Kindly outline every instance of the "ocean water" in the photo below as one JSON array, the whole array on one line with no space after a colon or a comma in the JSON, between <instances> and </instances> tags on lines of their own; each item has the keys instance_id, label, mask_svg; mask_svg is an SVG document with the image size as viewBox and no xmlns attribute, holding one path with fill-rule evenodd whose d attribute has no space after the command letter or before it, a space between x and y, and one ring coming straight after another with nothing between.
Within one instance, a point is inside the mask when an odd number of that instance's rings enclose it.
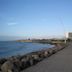
<instances>
[{"instance_id":1,"label":"ocean water","mask_svg":"<svg viewBox=\"0 0 72 72\"><path fill-rule=\"evenodd\" d=\"M8 57L18 55L22 55L32 52L38 51L44 49L50 48L54 47L54 45L46 44L35 43L27 42L21 42L7 41L0 41L0 58L4 57Z\"/></svg>"}]
</instances>

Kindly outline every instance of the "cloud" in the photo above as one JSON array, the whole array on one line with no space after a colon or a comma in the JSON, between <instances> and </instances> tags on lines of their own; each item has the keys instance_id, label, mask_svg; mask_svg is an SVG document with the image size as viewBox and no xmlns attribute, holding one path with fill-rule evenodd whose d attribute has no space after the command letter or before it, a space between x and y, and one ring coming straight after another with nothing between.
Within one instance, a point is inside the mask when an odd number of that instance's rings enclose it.
<instances>
[{"instance_id":1,"label":"cloud","mask_svg":"<svg viewBox=\"0 0 72 72\"><path fill-rule=\"evenodd\" d=\"M8 23L9 27L11 25L16 25L18 23L11 22L13 23Z\"/></svg>"}]
</instances>

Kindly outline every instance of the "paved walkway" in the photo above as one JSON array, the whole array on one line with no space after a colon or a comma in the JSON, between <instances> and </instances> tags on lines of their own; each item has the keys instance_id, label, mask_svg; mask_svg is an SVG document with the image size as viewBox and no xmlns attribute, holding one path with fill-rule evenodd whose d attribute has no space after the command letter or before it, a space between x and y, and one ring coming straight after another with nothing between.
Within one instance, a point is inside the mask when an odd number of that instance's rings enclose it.
<instances>
[{"instance_id":1,"label":"paved walkway","mask_svg":"<svg viewBox=\"0 0 72 72\"><path fill-rule=\"evenodd\" d=\"M27 70L22 71L25 72L72 72L72 44L69 45L69 46L64 49L60 51L48 58L47 58L44 60L40 62L34 66L31 67L26 69Z\"/></svg>"}]
</instances>

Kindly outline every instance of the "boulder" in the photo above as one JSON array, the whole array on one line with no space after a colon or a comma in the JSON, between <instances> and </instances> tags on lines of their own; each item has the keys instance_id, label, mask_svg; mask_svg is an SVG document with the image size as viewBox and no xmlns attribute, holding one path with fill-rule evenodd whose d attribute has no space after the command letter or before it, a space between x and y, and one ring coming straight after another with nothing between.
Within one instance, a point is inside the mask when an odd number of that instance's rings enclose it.
<instances>
[{"instance_id":1,"label":"boulder","mask_svg":"<svg viewBox=\"0 0 72 72\"><path fill-rule=\"evenodd\" d=\"M49 56L53 54L53 50L50 48L48 51Z\"/></svg>"},{"instance_id":2,"label":"boulder","mask_svg":"<svg viewBox=\"0 0 72 72\"><path fill-rule=\"evenodd\" d=\"M40 61L40 58L38 54L33 54L35 55L32 55L33 60L33 64L35 64Z\"/></svg>"},{"instance_id":3,"label":"boulder","mask_svg":"<svg viewBox=\"0 0 72 72\"><path fill-rule=\"evenodd\" d=\"M7 61L7 59L3 58L1 59L0 60L0 70L1 72L1 67L3 63Z\"/></svg>"},{"instance_id":4,"label":"boulder","mask_svg":"<svg viewBox=\"0 0 72 72\"><path fill-rule=\"evenodd\" d=\"M52 49L52 53L55 54L58 50L59 49L55 47L53 48Z\"/></svg>"},{"instance_id":5,"label":"boulder","mask_svg":"<svg viewBox=\"0 0 72 72\"><path fill-rule=\"evenodd\" d=\"M40 61L44 59L44 50L43 50L39 52L38 53L38 54Z\"/></svg>"},{"instance_id":6,"label":"boulder","mask_svg":"<svg viewBox=\"0 0 72 72\"><path fill-rule=\"evenodd\" d=\"M29 58L30 57L26 56L22 59L21 60L21 69L24 69L30 66L30 63Z\"/></svg>"},{"instance_id":7,"label":"boulder","mask_svg":"<svg viewBox=\"0 0 72 72\"><path fill-rule=\"evenodd\" d=\"M48 57L48 51L45 50L44 53L44 57Z\"/></svg>"},{"instance_id":8,"label":"boulder","mask_svg":"<svg viewBox=\"0 0 72 72\"><path fill-rule=\"evenodd\" d=\"M9 57L11 58L7 58L9 59L4 63L3 64L1 67L2 72L20 72L20 65L21 65L19 60L15 57Z\"/></svg>"},{"instance_id":9,"label":"boulder","mask_svg":"<svg viewBox=\"0 0 72 72\"><path fill-rule=\"evenodd\" d=\"M1 67L1 71L4 72L13 72L13 70L14 66L12 62L8 61L6 61Z\"/></svg>"},{"instance_id":10,"label":"boulder","mask_svg":"<svg viewBox=\"0 0 72 72\"><path fill-rule=\"evenodd\" d=\"M1 65L3 64L0 64L0 72L1 70Z\"/></svg>"},{"instance_id":11,"label":"boulder","mask_svg":"<svg viewBox=\"0 0 72 72\"><path fill-rule=\"evenodd\" d=\"M14 70L15 72L19 72L20 70L21 65L21 61L16 57L11 57L10 60L13 64L14 66Z\"/></svg>"},{"instance_id":12,"label":"boulder","mask_svg":"<svg viewBox=\"0 0 72 72\"><path fill-rule=\"evenodd\" d=\"M3 58L1 59L0 60L0 64L2 64L6 61L8 60L4 58Z\"/></svg>"}]
</instances>

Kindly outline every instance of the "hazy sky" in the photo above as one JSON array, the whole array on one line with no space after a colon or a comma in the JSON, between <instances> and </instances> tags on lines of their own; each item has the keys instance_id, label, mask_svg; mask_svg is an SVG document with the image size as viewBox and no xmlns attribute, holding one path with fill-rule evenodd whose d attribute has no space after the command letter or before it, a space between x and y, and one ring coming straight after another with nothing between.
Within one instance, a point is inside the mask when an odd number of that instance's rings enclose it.
<instances>
[{"instance_id":1,"label":"hazy sky","mask_svg":"<svg viewBox=\"0 0 72 72\"><path fill-rule=\"evenodd\" d=\"M64 35L64 31L67 32L72 31L72 0L0 0L0 36L17 36L32 37L40 37L55 36L60 36L58 35L62 36Z\"/></svg>"}]
</instances>

